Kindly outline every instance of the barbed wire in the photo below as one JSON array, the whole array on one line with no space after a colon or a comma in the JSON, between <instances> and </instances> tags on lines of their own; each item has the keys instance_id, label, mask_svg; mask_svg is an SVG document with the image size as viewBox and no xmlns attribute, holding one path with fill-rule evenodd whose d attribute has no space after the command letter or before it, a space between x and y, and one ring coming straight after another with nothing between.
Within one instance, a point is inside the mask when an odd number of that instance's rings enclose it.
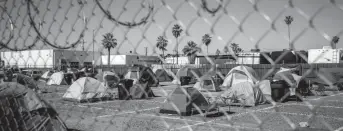
<instances>
[{"instance_id":1,"label":"barbed wire","mask_svg":"<svg viewBox=\"0 0 343 131\"><path fill-rule=\"evenodd\" d=\"M208 4L207 4L206 0L201 0L202 4L201 7L206 11L214 16L215 16L215 14L222 8L223 2L222 4L223 0L220 0L220 2L217 8L212 9L212 10L208 8Z\"/></svg>"},{"instance_id":2,"label":"barbed wire","mask_svg":"<svg viewBox=\"0 0 343 131\"><path fill-rule=\"evenodd\" d=\"M66 40L67 46L59 46L59 45L48 40L48 38L47 38L40 33L40 30L41 26L43 23L41 20L39 23L39 29L34 21L34 17L32 15L31 9L32 7L35 12L35 13L39 14L39 10L34 4L32 0L27 0L27 10L29 18L30 23L33 28L37 34L37 35L44 43L49 45L50 46L54 48L61 49L66 49L75 48L81 41L81 40L84 36L84 34L86 30L86 21L84 18L84 26L81 32L81 33L76 41L72 43L70 43L67 41ZM79 10L79 14L84 7L84 6L85 5L81 4L81 9ZM72 29L72 33L74 30L75 29ZM56 21L55 18L54 21ZM49 33L50 35L50 30Z\"/></svg>"},{"instance_id":3,"label":"barbed wire","mask_svg":"<svg viewBox=\"0 0 343 131\"><path fill-rule=\"evenodd\" d=\"M146 24L148 19L152 13L154 9L155 8L151 5L149 5L149 10L148 14L144 17L138 22L123 22L119 20L117 20L122 14L123 13L127 10L125 6L127 5L128 1L125 1L122 12L120 14L117 19L112 16L109 10L106 11L100 3L99 0L95 0L98 6L107 17L108 19L112 21L116 24L117 24L131 28L137 26L139 26L143 24ZM143 4L140 5L142 6L140 7L145 8L145 5ZM135 14L138 15L138 14L139 13ZM111 5L110 3L109 5Z\"/></svg>"}]
</instances>

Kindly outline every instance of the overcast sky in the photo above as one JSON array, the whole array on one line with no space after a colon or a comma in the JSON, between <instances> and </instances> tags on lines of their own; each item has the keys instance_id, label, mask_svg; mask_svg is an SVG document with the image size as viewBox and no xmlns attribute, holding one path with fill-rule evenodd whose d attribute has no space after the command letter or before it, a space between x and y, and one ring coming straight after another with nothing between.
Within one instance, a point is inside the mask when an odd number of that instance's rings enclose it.
<instances>
[{"instance_id":1,"label":"overcast sky","mask_svg":"<svg viewBox=\"0 0 343 131\"><path fill-rule=\"evenodd\" d=\"M108 7L111 14L120 21L138 21L149 13L147 8L140 9L142 1L146 5L153 4L154 10L152 17L149 18L147 24L137 27L129 29L120 25L116 26L113 22L104 17L104 14L96 4L94 0L87 0L87 3L83 10L86 13L79 13L80 7L77 0L33 0L35 5L39 7L40 12L35 18L37 24L40 18L44 23L40 32L45 36L49 31L53 34L48 36L49 41L62 46L69 42L75 42L84 25L82 18L84 15L88 20L87 29L85 34L86 50L92 51L92 31L96 30L95 39L95 50L107 53L101 44L102 35L111 31L118 41L118 47L111 52L113 54L123 54L135 49L140 54L145 54L145 47L148 47L148 53L150 54L156 49L157 53L161 53L155 47L157 37L165 32L169 41L167 53L172 53L176 42L171 32L172 26L179 21L185 30L187 30L190 36L186 36L186 31L183 32L179 47L180 52L187 42L192 40L200 45L202 36L206 33L212 34L212 41L209 47L209 52L214 53L218 48L220 52L233 36L232 41L240 45L244 50L248 51L255 47L256 43L267 30L271 29L271 24L266 18L276 21L275 26L278 32L272 31L259 42L258 46L261 50L266 51L281 50L288 47L288 39L287 27L283 20L285 16L290 15L294 17L294 21L291 26L291 40L297 37L304 29L308 28L295 43L296 50L306 50L312 48L320 48L329 45L329 41L325 38L326 34L328 38L337 35L342 37L343 25L343 0L336 0L337 5L333 5L327 0L293 0L295 8L284 9L289 0L261 0L258 4L259 12L248 13L253 11L252 0L224 0L224 3L230 2L225 8L229 14L225 14L222 9L214 16L206 12L201 7L201 0L190 0L195 9L189 3L185 3L184 0L164 0L169 7L163 6L161 0L129 0L126 4L126 9L118 19L118 15L123 11L125 0L113 0L111 5L111 0L101 0L100 2L106 10ZM34 30L29 25L27 13L27 6L24 0L8 0L8 2L1 2L1 6L6 7L15 25L14 32L14 37L10 44L11 48L15 44L20 48L23 44L30 45L33 41L36 34ZM2 13L0 29L0 34L2 41L6 41L9 37L9 30L5 28L8 24L8 17ZM308 17L312 16L321 6L325 7L315 16L313 23L317 30L308 27L309 24ZM242 25L243 32L233 37L238 28L236 21L240 23L249 13L250 15ZM210 9L218 7L218 3L214 0L207 0ZM52 47L44 46L42 42L39 42L34 49L47 49ZM338 48L343 48L343 39L337 45ZM168 7L175 11L176 20L174 19L172 11ZM76 30L71 33L72 27ZM198 11L202 17L197 16ZM147 39L143 39L143 32L146 38ZM82 46L78 46L78 51ZM55 18L56 22L52 22ZM211 32L212 26L214 30ZM203 50L207 49L203 46Z\"/></svg>"}]
</instances>

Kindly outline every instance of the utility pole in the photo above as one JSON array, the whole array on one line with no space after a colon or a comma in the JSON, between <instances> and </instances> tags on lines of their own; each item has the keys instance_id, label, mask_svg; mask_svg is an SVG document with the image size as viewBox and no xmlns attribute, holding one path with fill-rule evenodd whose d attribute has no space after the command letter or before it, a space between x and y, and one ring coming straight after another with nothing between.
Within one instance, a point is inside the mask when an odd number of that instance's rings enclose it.
<instances>
[{"instance_id":1,"label":"utility pole","mask_svg":"<svg viewBox=\"0 0 343 131\"><path fill-rule=\"evenodd\" d=\"M82 42L82 51L86 50L85 49L84 47L86 46L84 46L85 42L83 37Z\"/></svg>"},{"instance_id":2,"label":"utility pole","mask_svg":"<svg viewBox=\"0 0 343 131\"><path fill-rule=\"evenodd\" d=\"M92 36L93 34L92 38L93 36L92 40L93 52L93 57L92 55L93 59L92 61L93 63L93 73L95 73L94 69L95 70L94 68L95 64L94 54L95 56L94 49L94 28L93 30Z\"/></svg>"},{"instance_id":3,"label":"utility pole","mask_svg":"<svg viewBox=\"0 0 343 131\"><path fill-rule=\"evenodd\" d=\"M147 47L145 47L145 54L147 57Z\"/></svg>"}]
</instances>

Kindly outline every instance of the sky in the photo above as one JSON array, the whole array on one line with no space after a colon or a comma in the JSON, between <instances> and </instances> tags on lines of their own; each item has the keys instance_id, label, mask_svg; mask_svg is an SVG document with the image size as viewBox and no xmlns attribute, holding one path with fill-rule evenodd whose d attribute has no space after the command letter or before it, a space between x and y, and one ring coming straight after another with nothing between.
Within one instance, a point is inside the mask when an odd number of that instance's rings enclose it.
<instances>
[{"instance_id":1,"label":"sky","mask_svg":"<svg viewBox=\"0 0 343 131\"><path fill-rule=\"evenodd\" d=\"M336 0L336 4L331 4L329 0L293 0L294 8L288 7L288 0L259 0L257 4L258 13L254 10L253 5L254 0L224 0L225 7L218 11L214 16L205 11L201 7L201 0L189 0L189 3L184 0L99 0L102 6L109 11L112 16L120 21L139 21L148 14L148 5L152 5L154 9L146 24L137 27L129 28L121 25L117 25L106 17L95 2L95 0L86 0L85 6L81 9L77 0L33 0L33 3L39 8L39 13L31 11L34 15L35 23L39 23L39 19L44 22L40 31L43 36L46 36L49 41L57 45L64 46L68 43L75 42L83 29L85 24L83 18L87 19L84 41L85 41L85 50L93 51L93 30L95 31L94 36L94 50L107 54L107 50L102 46L101 41L105 33L113 33L118 42L117 47L111 51L111 54L125 54L131 51L141 54L145 54L145 46L149 55L158 53L162 53L156 47L156 41L158 36L165 34L168 40L167 53L173 53L176 44L176 40L172 34L172 28L174 24L180 24L184 30L179 39L179 53L187 42L192 40L196 43L206 52L206 47L201 43L202 36L207 33L211 35L212 40L208 48L209 53L215 53L217 49L223 51L224 46L230 43L237 43L244 51L249 51L257 47L263 51L274 51L288 48L288 29L284 21L285 16L291 15L295 18L290 27L291 40L295 40L295 45L296 50L304 50L329 46L331 37L337 35L343 38L343 0ZM10 18L5 15L3 10L0 10L2 17L0 24L0 38L3 42L8 40L10 32L9 25L9 18L14 22L13 38L8 46L21 48L32 44L37 34L30 25L28 20L27 7L25 0L9 0L6 2L0 2L1 6L6 8L11 17ZM38 41L33 49L51 49L52 47L45 45L42 41ZM206 0L210 9L216 8L219 3L215 0ZM314 29L309 26L309 19L315 14L313 21ZM343 39L337 45L338 48L343 48ZM272 21L275 21L275 26L276 30L272 30ZM82 50L81 44L73 50ZM242 25L242 32L238 29L239 25ZM147 6L142 9L142 3ZM322 9L317 13L318 9ZM269 30L268 34L265 33Z\"/></svg>"}]
</instances>

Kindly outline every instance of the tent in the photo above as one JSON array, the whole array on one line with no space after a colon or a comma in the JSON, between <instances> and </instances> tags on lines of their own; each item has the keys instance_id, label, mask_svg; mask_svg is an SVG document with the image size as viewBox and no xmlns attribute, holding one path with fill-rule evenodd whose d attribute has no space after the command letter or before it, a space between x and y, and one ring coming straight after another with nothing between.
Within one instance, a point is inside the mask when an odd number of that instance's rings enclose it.
<instances>
[{"instance_id":1,"label":"tent","mask_svg":"<svg viewBox=\"0 0 343 131\"><path fill-rule=\"evenodd\" d=\"M48 80L51 76L53 73L52 71L47 71L44 73L43 74L41 77L41 79L46 80Z\"/></svg>"},{"instance_id":2,"label":"tent","mask_svg":"<svg viewBox=\"0 0 343 131\"><path fill-rule=\"evenodd\" d=\"M38 96L34 91L14 82L6 82L1 84L0 85L0 106L1 104L0 113L0 129L6 131L15 131L13 130L24 131L67 131L67 127L60 117L59 117L57 112L45 101Z\"/></svg>"},{"instance_id":3,"label":"tent","mask_svg":"<svg viewBox=\"0 0 343 131\"><path fill-rule=\"evenodd\" d=\"M263 104L269 101L267 99L264 95L260 88L256 86L254 86L254 84L248 81L246 81L236 84L235 84L230 88L221 95L222 97L231 98L229 97L239 99L242 104L243 102L245 106L255 106L259 104Z\"/></svg>"},{"instance_id":4,"label":"tent","mask_svg":"<svg viewBox=\"0 0 343 131\"><path fill-rule=\"evenodd\" d=\"M48 80L47 85L67 85L67 83L65 79L64 78L64 72L55 72L55 73L51 75L50 79Z\"/></svg>"},{"instance_id":5,"label":"tent","mask_svg":"<svg viewBox=\"0 0 343 131\"><path fill-rule=\"evenodd\" d=\"M111 94L107 88L99 81L93 78L89 77L82 77L76 81L68 88L66 92L63 96L63 99L68 100L81 102L93 100L97 100L105 98L109 98L112 97Z\"/></svg>"},{"instance_id":6,"label":"tent","mask_svg":"<svg viewBox=\"0 0 343 131\"><path fill-rule=\"evenodd\" d=\"M103 71L105 72L98 73L95 77L98 81L103 82L105 86L110 87L114 84L119 82L120 78L119 77L116 73L109 71Z\"/></svg>"},{"instance_id":7,"label":"tent","mask_svg":"<svg viewBox=\"0 0 343 131\"><path fill-rule=\"evenodd\" d=\"M194 86L192 86L200 91L208 91L212 92L215 91L213 92L221 91L221 90L218 83L215 81L213 77L204 77L206 78L202 78L200 81L196 82Z\"/></svg>"},{"instance_id":8,"label":"tent","mask_svg":"<svg viewBox=\"0 0 343 131\"><path fill-rule=\"evenodd\" d=\"M170 75L163 69L159 69L154 72L155 73L157 77L160 82L172 81L173 79L172 75Z\"/></svg>"},{"instance_id":9,"label":"tent","mask_svg":"<svg viewBox=\"0 0 343 131\"><path fill-rule=\"evenodd\" d=\"M202 75L202 74L199 69L196 68L192 66L185 66L181 68L177 71L176 75L179 77L186 76L196 77L196 78L198 77L199 79Z\"/></svg>"},{"instance_id":10,"label":"tent","mask_svg":"<svg viewBox=\"0 0 343 131\"><path fill-rule=\"evenodd\" d=\"M14 80L14 82L16 82L22 85L24 85L24 86L33 90L37 90L35 91L39 90L39 89L35 80L32 79L32 78L22 74L18 74Z\"/></svg>"},{"instance_id":11,"label":"tent","mask_svg":"<svg viewBox=\"0 0 343 131\"><path fill-rule=\"evenodd\" d=\"M155 96L152 90L148 85L148 81L141 83L143 81L138 81L138 83L134 84L134 80L130 79L121 79L117 85L116 83L116 85L118 89L118 95L120 100L137 99L145 99L151 97L155 97Z\"/></svg>"},{"instance_id":12,"label":"tent","mask_svg":"<svg viewBox=\"0 0 343 131\"><path fill-rule=\"evenodd\" d=\"M180 115L191 115L193 111L197 111L193 104L197 105L201 110L207 110L211 105L206 99L204 95L195 88L194 88L191 86L180 86L176 88L175 88L169 96L170 100L170 102L166 102L162 105L160 109L160 113L177 114L179 110Z\"/></svg>"},{"instance_id":13,"label":"tent","mask_svg":"<svg viewBox=\"0 0 343 131\"><path fill-rule=\"evenodd\" d=\"M148 67L143 66L139 65L136 65L128 69L128 71L125 75L124 78L126 79L130 79L134 80L134 84L139 83L139 81L141 81L140 83L146 83L144 82L148 81L148 86L153 87L154 87L158 86L159 82L156 76L150 68Z\"/></svg>"},{"instance_id":14,"label":"tent","mask_svg":"<svg viewBox=\"0 0 343 131\"><path fill-rule=\"evenodd\" d=\"M190 77L191 79L189 83L190 84L192 84L196 83L197 80L202 77L202 74L199 69L196 68L192 66L185 66L181 68L177 71L176 76L182 79L182 77ZM174 79L172 82L172 83L177 84L182 84L180 83L176 80Z\"/></svg>"},{"instance_id":15,"label":"tent","mask_svg":"<svg viewBox=\"0 0 343 131\"><path fill-rule=\"evenodd\" d=\"M241 82L245 82L247 81L253 84L256 84L259 79L258 75L257 74L251 67L245 66L237 66L230 70L228 74L226 75L223 83L222 86L226 87L230 87Z\"/></svg>"}]
</instances>

